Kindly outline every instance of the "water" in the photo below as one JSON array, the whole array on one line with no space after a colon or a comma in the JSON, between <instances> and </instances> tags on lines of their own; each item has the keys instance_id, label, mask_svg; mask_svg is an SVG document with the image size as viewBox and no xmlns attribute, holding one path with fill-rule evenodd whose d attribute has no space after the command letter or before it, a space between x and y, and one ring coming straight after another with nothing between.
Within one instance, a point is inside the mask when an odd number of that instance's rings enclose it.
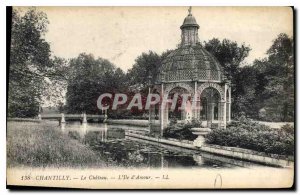
<instances>
[{"instance_id":1,"label":"water","mask_svg":"<svg viewBox=\"0 0 300 195\"><path fill-rule=\"evenodd\" d=\"M222 169L226 168L233 169L239 167L258 167L259 165L252 163L223 157L197 151L152 142L131 137L125 136L125 131L129 129L144 132L148 129L145 128L120 125L112 125L95 123L81 124L78 122L67 122L66 124L62 124L61 128L63 132L85 144L102 157L108 166L143 168L182 168L186 167L193 168L201 168Z\"/></svg>"}]
</instances>

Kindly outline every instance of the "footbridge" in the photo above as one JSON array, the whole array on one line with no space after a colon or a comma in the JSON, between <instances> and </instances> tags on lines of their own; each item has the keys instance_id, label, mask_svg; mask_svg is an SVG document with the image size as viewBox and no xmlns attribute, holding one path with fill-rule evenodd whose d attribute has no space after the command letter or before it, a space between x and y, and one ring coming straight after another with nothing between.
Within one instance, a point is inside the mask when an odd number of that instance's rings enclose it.
<instances>
[{"instance_id":1,"label":"footbridge","mask_svg":"<svg viewBox=\"0 0 300 195\"><path fill-rule=\"evenodd\" d=\"M63 123L67 120L78 120L84 122L84 123L88 121L89 120L93 119L101 121L103 121L107 119L107 115L98 115L84 114L86 113L80 114L66 114L62 113L60 114L39 114L38 118L40 119L38 120L58 120Z\"/></svg>"}]
</instances>

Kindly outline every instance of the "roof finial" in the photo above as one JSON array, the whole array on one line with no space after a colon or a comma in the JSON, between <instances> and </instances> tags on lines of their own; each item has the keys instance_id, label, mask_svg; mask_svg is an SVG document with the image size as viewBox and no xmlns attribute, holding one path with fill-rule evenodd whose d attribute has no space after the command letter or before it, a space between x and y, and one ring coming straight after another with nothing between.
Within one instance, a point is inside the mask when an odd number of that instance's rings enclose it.
<instances>
[{"instance_id":1,"label":"roof finial","mask_svg":"<svg viewBox=\"0 0 300 195\"><path fill-rule=\"evenodd\" d=\"M190 17L192 15L191 10L192 12L192 6L190 6L188 10Z\"/></svg>"}]
</instances>

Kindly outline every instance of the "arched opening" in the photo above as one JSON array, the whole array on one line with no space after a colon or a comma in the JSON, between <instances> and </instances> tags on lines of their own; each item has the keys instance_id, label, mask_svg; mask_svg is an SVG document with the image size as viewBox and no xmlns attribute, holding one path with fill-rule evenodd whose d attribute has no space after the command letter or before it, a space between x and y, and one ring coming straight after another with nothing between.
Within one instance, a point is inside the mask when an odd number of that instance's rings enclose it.
<instances>
[{"instance_id":1,"label":"arched opening","mask_svg":"<svg viewBox=\"0 0 300 195\"><path fill-rule=\"evenodd\" d=\"M230 98L229 93L229 89L227 89L226 94L226 99L228 102Z\"/></svg>"},{"instance_id":2,"label":"arched opening","mask_svg":"<svg viewBox=\"0 0 300 195\"><path fill-rule=\"evenodd\" d=\"M173 120L180 122L184 122L189 121L192 119L192 111L191 96L187 89L180 87L175 87L169 92L168 97L167 110L168 108L168 117L170 122Z\"/></svg>"},{"instance_id":3,"label":"arched opening","mask_svg":"<svg viewBox=\"0 0 300 195\"><path fill-rule=\"evenodd\" d=\"M221 109L220 108L220 102L221 98L219 93L217 89L210 87L206 88L205 88L200 95L200 118L203 122L203 125L206 126L210 127L214 124L218 124L220 120L220 113Z\"/></svg>"}]
</instances>

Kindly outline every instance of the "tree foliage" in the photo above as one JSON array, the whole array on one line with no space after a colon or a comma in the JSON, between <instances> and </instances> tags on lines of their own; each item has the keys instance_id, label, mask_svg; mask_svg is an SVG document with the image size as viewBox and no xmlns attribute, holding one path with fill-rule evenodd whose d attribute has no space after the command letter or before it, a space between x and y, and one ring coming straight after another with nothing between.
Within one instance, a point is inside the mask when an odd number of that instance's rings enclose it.
<instances>
[{"instance_id":1,"label":"tree foliage","mask_svg":"<svg viewBox=\"0 0 300 195\"><path fill-rule=\"evenodd\" d=\"M48 22L47 17L43 12L39 12L32 8L23 15L20 15L19 11L13 9L12 14L11 44L10 51L9 83L8 96L8 116L13 117L30 117L34 116L38 113L43 87L45 73L52 65L50 58L50 45L45 41L44 36L47 30L47 26Z\"/></svg>"},{"instance_id":2,"label":"tree foliage","mask_svg":"<svg viewBox=\"0 0 300 195\"><path fill-rule=\"evenodd\" d=\"M46 107L54 107L52 108L58 107L61 112L65 103L65 96L67 88L68 72L68 61L62 58L60 58L55 56L51 59L52 63L52 67L50 72L49 70L46 77L45 75L44 83L44 87L42 95L42 104Z\"/></svg>"},{"instance_id":3,"label":"tree foliage","mask_svg":"<svg viewBox=\"0 0 300 195\"><path fill-rule=\"evenodd\" d=\"M280 34L273 42L271 46L266 53L268 57L264 59L256 60L250 65L242 66L244 60L248 55L251 49L243 44L239 46L236 42L225 39L221 41L217 39L212 39L205 43L205 48L213 54L218 59L224 70L225 75L231 80L232 94L232 112L234 117L242 115L256 119L274 121L293 121L294 115L294 57L293 55L294 51L293 38L288 37L286 34Z\"/></svg>"},{"instance_id":4,"label":"tree foliage","mask_svg":"<svg viewBox=\"0 0 300 195\"><path fill-rule=\"evenodd\" d=\"M164 52L160 55L152 51L150 51L147 53L143 53L139 56L137 57L133 66L129 71L128 69L127 77L129 84L130 85L134 85L138 84L142 86L142 88L148 85L149 81L149 76L151 76L151 80L152 84L156 79L159 74L159 70L162 64L163 59L172 51L170 50L166 50L168 51Z\"/></svg>"},{"instance_id":5,"label":"tree foliage","mask_svg":"<svg viewBox=\"0 0 300 195\"><path fill-rule=\"evenodd\" d=\"M80 113L84 112L89 113L98 113L99 111L97 107L97 101L99 97L102 93L113 93L120 92L124 90L125 74L121 69L117 68L111 63L107 60L101 58L95 59L93 55L89 54L82 53L76 58L70 60L69 64L67 92L66 98L67 102L66 108L68 113Z\"/></svg>"},{"instance_id":6,"label":"tree foliage","mask_svg":"<svg viewBox=\"0 0 300 195\"><path fill-rule=\"evenodd\" d=\"M245 87L243 84L252 79L246 79L247 81L245 82L240 80L245 71L251 71L248 69L241 73L241 66L245 58L248 56L251 49L250 47L244 44L238 45L237 42L226 39L221 41L216 38L214 38L204 43L204 47L211 53L215 56L220 63L224 71L224 76L231 81L232 91L231 89L232 95L232 113L237 115L243 112L244 108L249 107L244 104L251 104L249 101L249 96L244 96L245 92L250 87ZM243 81L246 78L242 78Z\"/></svg>"},{"instance_id":7,"label":"tree foliage","mask_svg":"<svg viewBox=\"0 0 300 195\"><path fill-rule=\"evenodd\" d=\"M254 63L254 67L258 69L261 81L260 89L257 92L258 97L261 97L260 100L262 104L261 107L267 111L265 119L267 120L284 121L293 121L294 117L294 77L294 51L293 38L292 38L285 34L279 34L277 38L273 42L272 46L268 49L267 53L268 55L267 59L262 60L258 60Z\"/></svg>"},{"instance_id":8,"label":"tree foliage","mask_svg":"<svg viewBox=\"0 0 300 195\"><path fill-rule=\"evenodd\" d=\"M139 83L137 84L141 84L145 86L148 84L148 76L152 76L153 81L155 80L156 76L157 74L158 76L158 70L161 65L161 60L160 56L156 53L152 51L147 52L149 53L143 53L135 59L135 62L132 68L128 71L127 78L128 78L129 84L133 85Z\"/></svg>"},{"instance_id":9,"label":"tree foliage","mask_svg":"<svg viewBox=\"0 0 300 195\"><path fill-rule=\"evenodd\" d=\"M236 75L238 74L239 68L241 64L248 55L251 50L250 47L245 45L246 44L238 45L237 42L226 39L225 39L221 41L216 38L214 38L204 43L204 47L218 59L224 70L224 74L228 79L233 81Z\"/></svg>"}]
</instances>

